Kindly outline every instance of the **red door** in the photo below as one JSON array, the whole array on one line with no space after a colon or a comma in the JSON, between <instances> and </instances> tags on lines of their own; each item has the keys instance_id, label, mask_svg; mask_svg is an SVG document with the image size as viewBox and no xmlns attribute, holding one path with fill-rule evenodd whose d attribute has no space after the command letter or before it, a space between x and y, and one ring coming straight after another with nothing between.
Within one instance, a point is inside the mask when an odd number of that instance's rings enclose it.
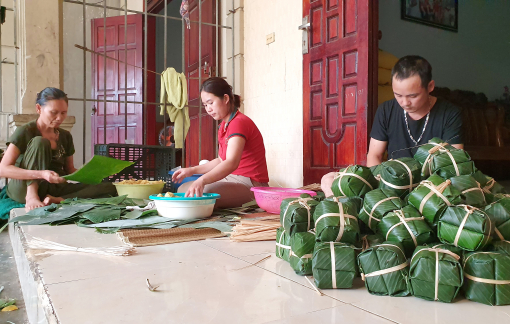
<instances>
[{"instance_id":1,"label":"red door","mask_svg":"<svg viewBox=\"0 0 510 324\"><path fill-rule=\"evenodd\" d=\"M303 63L304 97L303 101L304 115L304 185L319 182L322 176L326 173L351 164L366 164L367 144L367 119L369 96L372 88L370 84L372 78L368 76L370 71L369 48L371 37L370 0L303 0L303 15L308 18L311 25L308 33L309 53L303 55Z\"/></svg>"},{"instance_id":2,"label":"red door","mask_svg":"<svg viewBox=\"0 0 510 324\"><path fill-rule=\"evenodd\" d=\"M125 77L125 65L115 60L107 59L100 55L92 55L92 97L100 101L95 103L95 113L92 117L92 145L105 143L105 130L106 132L106 143L125 143L126 123L127 125L127 137L128 143L143 144L143 108L141 104L123 104L126 96ZM143 15L127 15L127 62L137 67L127 66L127 101L143 102L143 69L137 68L143 66ZM104 27L104 18L92 19L92 50L104 54L104 33L106 29L106 54L108 56L124 62L125 58L125 44L124 40L125 16L119 16L106 18L106 28ZM106 113L103 100L106 95L106 100L115 100L120 102L106 102ZM106 62L106 89L104 85L104 66Z\"/></svg>"},{"instance_id":3,"label":"red door","mask_svg":"<svg viewBox=\"0 0 510 324\"><path fill-rule=\"evenodd\" d=\"M216 27L207 25L202 25L201 38L201 43L199 40L199 25L195 23L191 23L191 29L185 29L185 71L188 83L190 127L186 140L186 166L198 165L199 161L204 159L211 160L215 158L215 147L217 132L214 121L205 111L201 103L199 91L200 84L199 73L202 77L202 82L210 76L215 76L216 66ZM201 0L201 17L203 22L214 24L216 21L216 0ZM199 21L199 15L198 0L189 0L190 21ZM201 53L199 53L199 46L201 46ZM201 55L201 62L198 61Z\"/></svg>"}]
</instances>

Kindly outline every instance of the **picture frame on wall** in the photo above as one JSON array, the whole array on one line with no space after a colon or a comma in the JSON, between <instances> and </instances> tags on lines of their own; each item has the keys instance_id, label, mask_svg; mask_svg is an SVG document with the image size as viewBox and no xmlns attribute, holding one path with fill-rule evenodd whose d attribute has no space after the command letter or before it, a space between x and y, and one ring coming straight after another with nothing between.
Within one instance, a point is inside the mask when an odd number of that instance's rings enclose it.
<instances>
[{"instance_id":1,"label":"picture frame on wall","mask_svg":"<svg viewBox=\"0 0 510 324\"><path fill-rule=\"evenodd\" d=\"M455 32L458 32L458 0L401 0L401 19L415 22Z\"/></svg>"}]
</instances>

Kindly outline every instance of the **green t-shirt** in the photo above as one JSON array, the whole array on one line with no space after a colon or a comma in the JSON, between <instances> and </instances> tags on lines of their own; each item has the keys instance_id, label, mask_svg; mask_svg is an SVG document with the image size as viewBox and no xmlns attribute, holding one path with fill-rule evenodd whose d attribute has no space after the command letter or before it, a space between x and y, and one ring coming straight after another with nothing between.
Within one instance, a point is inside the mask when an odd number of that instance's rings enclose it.
<instances>
[{"instance_id":1,"label":"green t-shirt","mask_svg":"<svg viewBox=\"0 0 510 324\"><path fill-rule=\"evenodd\" d=\"M70 132L61 128L58 128L59 136L57 143L57 149L52 149L52 158L49 170L56 171L60 176L66 175L65 168L65 162L67 157L72 156L75 152L72 136ZM37 129L37 119L17 128L7 144L13 144L22 152L16 162L16 166L19 167L26 151L27 146L31 139L37 136L42 136L41 132Z\"/></svg>"}]
</instances>

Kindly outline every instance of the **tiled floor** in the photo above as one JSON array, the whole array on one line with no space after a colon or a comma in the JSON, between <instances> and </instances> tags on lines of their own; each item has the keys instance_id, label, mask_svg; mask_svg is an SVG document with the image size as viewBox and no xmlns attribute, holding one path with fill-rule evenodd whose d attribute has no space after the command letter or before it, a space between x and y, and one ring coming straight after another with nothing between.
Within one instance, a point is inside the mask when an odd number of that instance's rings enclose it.
<instances>
[{"instance_id":1,"label":"tiled floor","mask_svg":"<svg viewBox=\"0 0 510 324\"><path fill-rule=\"evenodd\" d=\"M221 239L137 248L137 254L126 257L113 257L65 252L54 252L42 254L38 251L28 251L37 273L41 276L59 321L64 324L69 323L266 323L417 323L482 323L488 320L499 323L510 323L510 306L491 307L461 299L452 304L425 301L414 297L393 298L372 296L366 291L361 280L357 280L353 289L345 290L324 290L325 296L319 296L310 286L304 277L295 275L289 265L274 256L274 242L235 243ZM89 229L69 225L60 227L38 226L24 226L23 230L28 240L33 236L69 245L85 247L112 246L121 244L115 235L99 234ZM159 285L158 292L149 292L144 281L148 278L153 285ZM256 265L251 265L268 256L272 256Z\"/></svg>"}]
</instances>

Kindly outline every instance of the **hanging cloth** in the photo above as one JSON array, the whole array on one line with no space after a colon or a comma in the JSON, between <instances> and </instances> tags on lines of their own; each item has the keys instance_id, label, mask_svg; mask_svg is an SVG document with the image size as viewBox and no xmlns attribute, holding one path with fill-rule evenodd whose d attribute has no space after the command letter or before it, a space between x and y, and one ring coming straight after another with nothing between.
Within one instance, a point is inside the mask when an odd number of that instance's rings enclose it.
<instances>
[{"instance_id":1,"label":"hanging cloth","mask_svg":"<svg viewBox=\"0 0 510 324\"><path fill-rule=\"evenodd\" d=\"M161 110L160 114L164 116L164 104L166 103L167 112L171 120L174 124L174 128L175 148L182 148L184 140L185 139L190 126L190 122L188 108L187 82L184 73L177 73L174 68L168 68L162 73L161 80L161 90L160 94Z\"/></svg>"},{"instance_id":2,"label":"hanging cloth","mask_svg":"<svg viewBox=\"0 0 510 324\"><path fill-rule=\"evenodd\" d=\"M183 0L180 7L180 13L187 25L187 28L190 29L189 9L189 5L188 0Z\"/></svg>"}]
</instances>

